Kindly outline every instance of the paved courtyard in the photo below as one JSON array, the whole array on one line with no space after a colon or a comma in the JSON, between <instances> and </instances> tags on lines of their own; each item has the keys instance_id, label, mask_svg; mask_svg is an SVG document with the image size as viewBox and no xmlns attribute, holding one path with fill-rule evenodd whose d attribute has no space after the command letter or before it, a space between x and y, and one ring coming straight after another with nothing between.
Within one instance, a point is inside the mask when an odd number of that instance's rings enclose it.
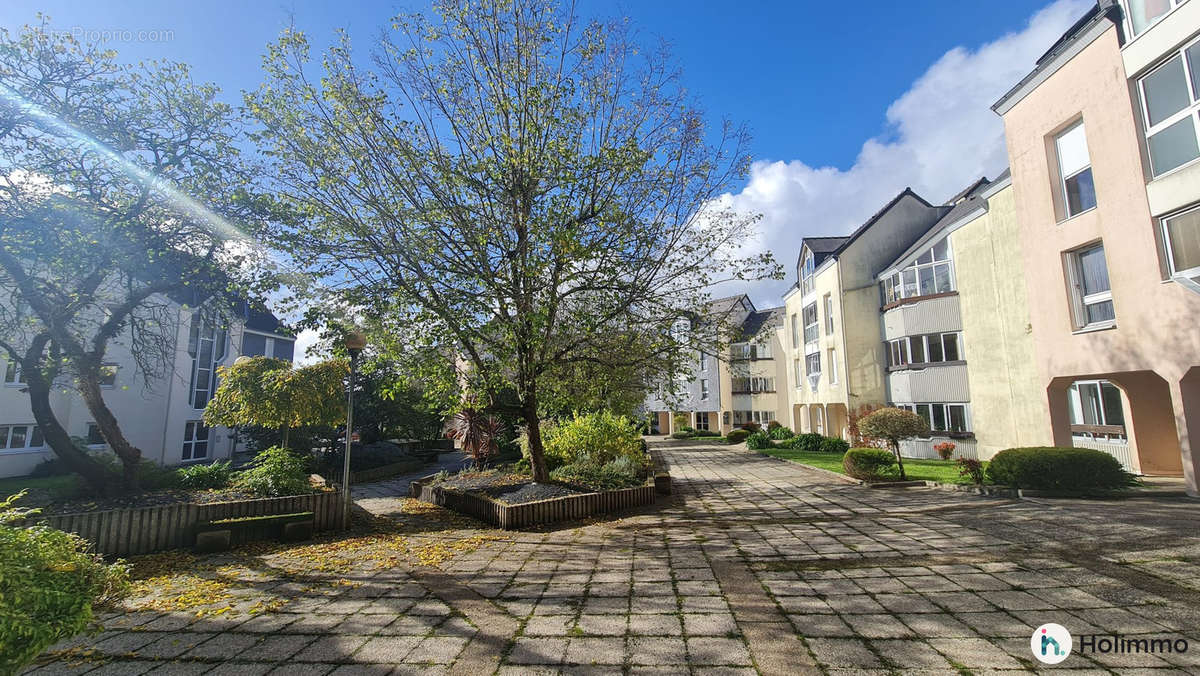
<instances>
[{"instance_id":1,"label":"paved courtyard","mask_svg":"<svg viewBox=\"0 0 1200 676\"><path fill-rule=\"evenodd\" d=\"M1018 501L927 489L865 489L814 470L733 447L665 440L651 444L670 466L676 493L653 508L615 521L578 523L542 531L507 533L401 497L381 484L362 488L360 505L376 513L374 525L344 537L298 546L268 545L210 558L174 553L138 560L139 593L124 612L104 617L104 631L56 646L29 674L197 674L572 673L816 674L885 673L972 674L1037 670L1028 645L1033 628L1048 621L1063 625L1076 637L1091 634L1185 638L1192 646L1185 654L1072 654L1059 668L1092 673L1200 673L1200 502L1181 499L1106 501Z\"/></svg>"}]
</instances>

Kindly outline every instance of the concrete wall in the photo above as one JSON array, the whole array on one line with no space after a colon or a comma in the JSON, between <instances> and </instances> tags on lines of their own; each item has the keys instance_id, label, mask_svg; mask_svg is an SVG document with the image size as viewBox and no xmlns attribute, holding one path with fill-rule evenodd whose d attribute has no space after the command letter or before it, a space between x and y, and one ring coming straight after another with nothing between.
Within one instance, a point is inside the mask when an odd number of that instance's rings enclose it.
<instances>
[{"instance_id":1,"label":"concrete wall","mask_svg":"<svg viewBox=\"0 0 1200 676\"><path fill-rule=\"evenodd\" d=\"M1036 362L1021 246L1014 193L1011 185L989 198L987 213L955 231L950 240L956 275L957 302L962 324L963 352L971 388L972 424L976 437L975 452L986 460L999 451L1011 447L1050 444L1048 409Z\"/></svg>"},{"instance_id":2,"label":"concrete wall","mask_svg":"<svg viewBox=\"0 0 1200 676\"><path fill-rule=\"evenodd\" d=\"M1191 448L1181 392L1184 375L1200 361L1200 331L1194 330L1200 307L1200 296L1177 283L1163 283L1155 231L1146 193L1141 134L1122 61L1116 26L1111 26L1004 115L1025 269L1039 381L1051 404L1050 425L1034 432L1036 437L1064 439L1063 383L1071 378L1105 374L1138 374L1118 379L1137 410L1139 400L1163 402L1160 390L1166 388L1172 414L1152 425L1148 410L1134 431L1141 456L1181 455L1182 471L1195 492L1200 450ZM1094 241L1104 241L1116 317L1115 329L1082 333L1073 332L1062 253ZM1083 116L1097 196L1098 207L1058 224L1055 210L1057 173L1050 149L1054 134Z\"/></svg>"}]
</instances>

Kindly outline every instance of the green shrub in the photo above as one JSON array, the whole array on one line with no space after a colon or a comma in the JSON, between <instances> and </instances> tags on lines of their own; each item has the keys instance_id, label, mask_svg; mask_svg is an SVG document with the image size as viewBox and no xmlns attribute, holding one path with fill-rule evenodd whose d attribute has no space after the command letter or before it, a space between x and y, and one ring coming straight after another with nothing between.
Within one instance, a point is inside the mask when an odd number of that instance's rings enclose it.
<instances>
[{"instance_id":1,"label":"green shrub","mask_svg":"<svg viewBox=\"0 0 1200 676\"><path fill-rule=\"evenodd\" d=\"M1022 488L1054 490L1118 489L1136 484L1136 479L1122 468L1116 458L1101 451L1082 448L1033 447L1007 449L996 454L987 466L986 475L993 483Z\"/></svg>"},{"instance_id":2,"label":"green shrub","mask_svg":"<svg viewBox=\"0 0 1200 676\"><path fill-rule=\"evenodd\" d=\"M241 473L236 480L236 486L262 497L273 497L311 493L312 489L308 477L306 460L283 447L273 446L258 453L254 460L251 468Z\"/></svg>"},{"instance_id":3,"label":"green shrub","mask_svg":"<svg viewBox=\"0 0 1200 676\"><path fill-rule=\"evenodd\" d=\"M842 455L848 450L850 446L848 441L839 438L829 437L822 438L819 448L820 452L824 453L837 454Z\"/></svg>"},{"instance_id":4,"label":"green shrub","mask_svg":"<svg viewBox=\"0 0 1200 676\"><path fill-rule=\"evenodd\" d=\"M721 435L719 432L710 430L696 430L692 433L696 437L720 437Z\"/></svg>"},{"instance_id":5,"label":"green shrub","mask_svg":"<svg viewBox=\"0 0 1200 676\"><path fill-rule=\"evenodd\" d=\"M752 433L756 432L761 431L762 427L759 423L750 421L752 422L741 423L740 427Z\"/></svg>"},{"instance_id":6,"label":"green shrub","mask_svg":"<svg viewBox=\"0 0 1200 676\"><path fill-rule=\"evenodd\" d=\"M772 448L773 444L771 438L767 432L759 431L749 435L746 440L747 448L753 450L762 450Z\"/></svg>"},{"instance_id":7,"label":"green shrub","mask_svg":"<svg viewBox=\"0 0 1200 676\"><path fill-rule=\"evenodd\" d=\"M138 486L141 490L150 491L178 488L180 484L180 477L174 469L164 467L150 460L142 460L138 465L136 471ZM114 453L108 452L90 454L99 462L106 466L107 470L115 476L121 476L124 470L124 466Z\"/></svg>"},{"instance_id":8,"label":"green shrub","mask_svg":"<svg viewBox=\"0 0 1200 676\"><path fill-rule=\"evenodd\" d=\"M0 502L0 674L15 673L53 644L85 630L93 618L93 608L114 602L126 594L129 588L127 567L121 563L107 566L101 557L87 552L91 544L80 537L42 525L20 528L10 524L33 513L12 507L21 494Z\"/></svg>"},{"instance_id":9,"label":"green shrub","mask_svg":"<svg viewBox=\"0 0 1200 676\"><path fill-rule=\"evenodd\" d=\"M674 439L690 439L696 436L694 433L682 431L672 433L671 437Z\"/></svg>"},{"instance_id":10,"label":"green shrub","mask_svg":"<svg viewBox=\"0 0 1200 676\"><path fill-rule=\"evenodd\" d=\"M843 458L843 467L848 475L861 480L872 481L888 478L892 475L892 470L896 465L896 460L893 454L886 450L874 448L854 448L847 450Z\"/></svg>"},{"instance_id":11,"label":"green shrub","mask_svg":"<svg viewBox=\"0 0 1200 676\"><path fill-rule=\"evenodd\" d=\"M792 438L794 435L793 431L789 428L781 425L772 421L775 426L774 427L770 427L768 433L771 439L780 441Z\"/></svg>"},{"instance_id":12,"label":"green shrub","mask_svg":"<svg viewBox=\"0 0 1200 676\"><path fill-rule=\"evenodd\" d=\"M557 466L571 464L585 457L602 465L624 456L640 463L644 456L643 445L644 441L639 433L635 422L627 418L604 410L600 413L576 414L570 419L546 425L542 428L543 445L548 463L557 462ZM524 455L528 458L528 441L522 434Z\"/></svg>"},{"instance_id":13,"label":"green shrub","mask_svg":"<svg viewBox=\"0 0 1200 676\"><path fill-rule=\"evenodd\" d=\"M551 472L550 476L554 480L596 490L609 490L634 487L642 484L644 480L644 465L627 456L623 456L602 464L590 458L582 458L576 462L564 465Z\"/></svg>"},{"instance_id":14,"label":"green shrub","mask_svg":"<svg viewBox=\"0 0 1200 676\"><path fill-rule=\"evenodd\" d=\"M180 485L186 488L195 489L221 489L229 486L232 479L232 471L229 461L203 464L180 468L177 472Z\"/></svg>"},{"instance_id":15,"label":"green shrub","mask_svg":"<svg viewBox=\"0 0 1200 676\"><path fill-rule=\"evenodd\" d=\"M820 452L822 443L825 439L822 435L815 433L806 433L797 435L787 441L787 447L793 449L808 452Z\"/></svg>"},{"instance_id":16,"label":"green shrub","mask_svg":"<svg viewBox=\"0 0 1200 676\"><path fill-rule=\"evenodd\" d=\"M768 421L767 430L769 433L774 431L782 427L782 424L775 420Z\"/></svg>"},{"instance_id":17,"label":"green shrub","mask_svg":"<svg viewBox=\"0 0 1200 676\"><path fill-rule=\"evenodd\" d=\"M726 437L727 442L731 444L735 444L743 442L750 436L751 432L745 429L734 429L727 434Z\"/></svg>"}]
</instances>

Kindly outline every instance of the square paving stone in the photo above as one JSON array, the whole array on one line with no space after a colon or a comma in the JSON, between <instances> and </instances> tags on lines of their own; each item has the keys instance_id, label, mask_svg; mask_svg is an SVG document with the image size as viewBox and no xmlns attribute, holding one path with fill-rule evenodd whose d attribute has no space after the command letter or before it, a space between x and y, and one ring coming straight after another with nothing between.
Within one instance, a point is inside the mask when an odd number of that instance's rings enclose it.
<instances>
[{"instance_id":1,"label":"square paving stone","mask_svg":"<svg viewBox=\"0 0 1200 676\"><path fill-rule=\"evenodd\" d=\"M205 672L206 676L261 676L272 670L275 666L274 664L258 662L236 662L228 661L215 666L209 671Z\"/></svg>"},{"instance_id":2,"label":"square paving stone","mask_svg":"<svg viewBox=\"0 0 1200 676\"><path fill-rule=\"evenodd\" d=\"M335 663L349 661L352 654L367 641L367 637L361 636L323 636L310 644L294 657L295 662L318 662Z\"/></svg>"},{"instance_id":3,"label":"square paving stone","mask_svg":"<svg viewBox=\"0 0 1200 676\"><path fill-rule=\"evenodd\" d=\"M867 615L841 615L842 619L853 628L855 635L866 638L903 638L913 636L913 632L898 619L894 616L883 614Z\"/></svg>"},{"instance_id":4,"label":"square paving stone","mask_svg":"<svg viewBox=\"0 0 1200 676\"><path fill-rule=\"evenodd\" d=\"M690 636L720 636L728 634L734 634L738 632L738 628L733 616L729 614L686 614L682 616L685 633Z\"/></svg>"},{"instance_id":5,"label":"square paving stone","mask_svg":"<svg viewBox=\"0 0 1200 676\"><path fill-rule=\"evenodd\" d=\"M578 619L577 628L586 635L597 636L625 636L627 623L627 615L583 615Z\"/></svg>"},{"instance_id":6,"label":"square paving stone","mask_svg":"<svg viewBox=\"0 0 1200 676\"><path fill-rule=\"evenodd\" d=\"M1023 669L1021 663L1011 657L1000 647L984 639L972 638L955 638L953 639L931 639L929 644L955 662L973 671L979 668L1006 669Z\"/></svg>"},{"instance_id":7,"label":"square paving stone","mask_svg":"<svg viewBox=\"0 0 1200 676\"><path fill-rule=\"evenodd\" d=\"M855 631L837 615L799 615L789 614L788 617L799 634L806 637L850 637L855 635Z\"/></svg>"},{"instance_id":8,"label":"square paving stone","mask_svg":"<svg viewBox=\"0 0 1200 676\"><path fill-rule=\"evenodd\" d=\"M984 637L1006 637L1027 636L1031 634L1034 626L1003 612L985 612L981 613L955 613L955 617L974 629Z\"/></svg>"},{"instance_id":9,"label":"square paving stone","mask_svg":"<svg viewBox=\"0 0 1200 676\"><path fill-rule=\"evenodd\" d=\"M918 635L927 638L970 637L978 637L977 633L951 615L940 613L924 613L920 614L907 614L895 616Z\"/></svg>"},{"instance_id":10,"label":"square paving stone","mask_svg":"<svg viewBox=\"0 0 1200 676\"><path fill-rule=\"evenodd\" d=\"M264 613L253 617L238 626L238 631L242 632L257 633L274 633L280 631L285 627L297 620L300 616L289 613Z\"/></svg>"},{"instance_id":11,"label":"square paving stone","mask_svg":"<svg viewBox=\"0 0 1200 676\"><path fill-rule=\"evenodd\" d=\"M663 596L659 597L644 597L634 599L631 605L631 613L640 614L672 613L677 611L678 605L675 596Z\"/></svg>"},{"instance_id":12,"label":"square paving stone","mask_svg":"<svg viewBox=\"0 0 1200 676\"><path fill-rule=\"evenodd\" d=\"M517 639L507 661L513 664L522 665L556 665L561 663L566 651L568 642L567 638L541 638L522 637Z\"/></svg>"},{"instance_id":13,"label":"square paving stone","mask_svg":"<svg viewBox=\"0 0 1200 676\"><path fill-rule=\"evenodd\" d=\"M573 616L561 615L553 616L534 616L529 619L525 626L524 634L528 636L566 636L574 624Z\"/></svg>"},{"instance_id":14,"label":"square paving stone","mask_svg":"<svg viewBox=\"0 0 1200 676\"><path fill-rule=\"evenodd\" d=\"M205 673L211 669L211 665L202 663L176 662L168 662L157 666L146 673L161 676L191 676Z\"/></svg>"},{"instance_id":15,"label":"square paving stone","mask_svg":"<svg viewBox=\"0 0 1200 676\"><path fill-rule=\"evenodd\" d=\"M687 664L686 644L682 638L664 638L634 637L629 640L630 662L634 665L666 665L678 669Z\"/></svg>"},{"instance_id":16,"label":"square paving stone","mask_svg":"<svg viewBox=\"0 0 1200 676\"><path fill-rule=\"evenodd\" d=\"M591 664L606 665L614 665L623 664L625 657L625 642L623 638L571 638L566 652L565 663L587 665Z\"/></svg>"},{"instance_id":17,"label":"square paving stone","mask_svg":"<svg viewBox=\"0 0 1200 676\"><path fill-rule=\"evenodd\" d=\"M629 620L629 633L633 635L682 636L682 628L678 615L661 615L630 615Z\"/></svg>"},{"instance_id":18,"label":"square paving stone","mask_svg":"<svg viewBox=\"0 0 1200 676\"><path fill-rule=\"evenodd\" d=\"M454 661L468 642L468 639L453 637L432 637L422 640L402 661L409 663L423 663L448 664Z\"/></svg>"},{"instance_id":19,"label":"square paving stone","mask_svg":"<svg viewBox=\"0 0 1200 676\"><path fill-rule=\"evenodd\" d=\"M717 665L747 666L751 664L750 654L742 640L714 637L697 637L686 639L689 656L689 663L696 666Z\"/></svg>"},{"instance_id":20,"label":"square paving stone","mask_svg":"<svg viewBox=\"0 0 1200 676\"><path fill-rule=\"evenodd\" d=\"M993 612L1001 609L973 592L950 592L926 595L925 599L952 612Z\"/></svg>"},{"instance_id":21,"label":"square paving stone","mask_svg":"<svg viewBox=\"0 0 1200 676\"><path fill-rule=\"evenodd\" d=\"M777 602L784 612L802 614L812 613L817 614L824 614L833 613L834 611L825 600L815 596L784 596L775 598Z\"/></svg>"},{"instance_id":22,"label":"square paving stone","mask_svg":"<svg viewBox=\"0 0 1200 676\"><path fill-rule=\"evenodd\" d=\"M384 635L424 636L443 624L445 620L440 617L424 616L414 617L402 616L396 618L389 624L379 629L376 633Z\"/></svg>"},{"instance_id":23,"label":"square paving stone","mask_svg":"<svg viewBox=\"0 0 1200 676\"><path fill-rule=\"evenodd\" d=\"M157 640L139 649L137 654L142 657L168 659L177 657L216 635L211 633L198 634L183 632L172 632L164 635Z\"/></svg>"},{"instance_id":24,"label":"square paving stone","mask_svg":"<svg viewBox=\"0 0 1200 676\"><path fill-rule=\"evenodd\" d=\"M895 665L905 670L926 669L954 669L952 665L939 653L925 642L914 640L875 640L871 642L878 653Z\"/></svg>"},{"instance_id":25,"label":"square paving stone","mask_svg":"<svg viewBox=\"0 0 1200 676\"><path fill-rule=\"evenodd\" d=\"M890 593L876 595L875 600L889 613L933 613L942 611L922 595L913 593L901 593L895 594Z\"/></svg>"},{"instance_id":26,"label":"square paving stone","mask_svg":"<svg viewBox=\"0 0 1200 676\"><path fill-rule=\"evenodd\" d=\"M320 637L313 635L292 635L283 634L263 637L262 641L244 651L238 658L243 660L263 662L271 662L283 660L289 658Z\"/></svg>"},{"instance_id":27,"label":"square paving stone","mask_svg":"<svg viewBox=\"0 0 1200 676\"><path fill-rule=\"evenodd\" d=\"M681 598L682 612L686 613L721 612L729 612L729 605L723 596L685 596Z\"/></svg>"},{"instance_id":28,"label":"square paving stone","mask_svg":"<svg viewBox=\"0 0 1200 676\"><path fill-rule=\"evenodd\" d=\"M583 612L585 615L627 613L629 609L629 598L625 597L594 597L586 600L583 607Z\"/></svg>"},{"instance_id":29,"label":"square paving stone","mask_svg":"<svg viewBox=\"0 0 1200 676\"><path fill-rule=\"evenodd\" d=\"M1006 591L979 592L979 596L987 601L1004 610L1033 610L1054 608L1054 606L1039 598L1023 591L1012 590Z\"/></svg>"},{"instance_id":30,"label":"square paving stone","mask_svg":"<svg viewBox=\"0 0 1200 676\"><path fill-rule=\"evenodd\" d=\"M214 659L228 659L242 654L257 644L262 637L255 634L233 633L219 634L189 651L185 656L189 658Z\"/></svg>"},{"instance_id":31,"label":"square paving stone","mask_svg":"<svg viewBox=\"0 0 1200 676\"><path fill-rule=\"evenodd\" d=\"M269 676L322 676L331 672L338 665L332 664L324 664L314 663L312 664L288 664L279 666L270 672L268 672Z\"/></svg>"},{"instance_id":32,"label":"square paving stone","mask_svg":"<svg viewBox=\"0 0 1200 676\"><path fill-rule=\"evenodd\" d=\"M369 639L354 653L353 659L357 662L394 664L402 661L422 640L418 637L382 636Z\"/></svg>"},{"instance_id":33,"label":"square paving stone","mask_svg":"<svg viewBox=\"0 0 1200 676\"><path fill-rule=\"evenodd\" d=\"M162 637L164 634L135 631L128 631L114 634L100 640L93 645L93 649L100 653L118 655L136 651L140 648Z\"/></svg>"},{"instance_id":34,"label":"square paving stone","mask_svg":"<svg viewBox=\"0 0 1200 676\"><path fill-rule=\"evenodd\" d=\"M814 638L807 641L810 648L818 661L832 667L878 668L885 666L879 660L869 649L865 641L854 639L822 638Z\"/></svg>"},{"instance_id":35,"label":"square paving stone","mask_svg":"<svg viewBox=\"0 0 1200 676\"><path fill-rule=\"evenodd\" d=\"M884 613L885 609L870 596L863 594L855 595L834 595L826 597L826 602L834 611L844 614L850 613L859 614L873 614Z\"/></svg>"}]
</instances>

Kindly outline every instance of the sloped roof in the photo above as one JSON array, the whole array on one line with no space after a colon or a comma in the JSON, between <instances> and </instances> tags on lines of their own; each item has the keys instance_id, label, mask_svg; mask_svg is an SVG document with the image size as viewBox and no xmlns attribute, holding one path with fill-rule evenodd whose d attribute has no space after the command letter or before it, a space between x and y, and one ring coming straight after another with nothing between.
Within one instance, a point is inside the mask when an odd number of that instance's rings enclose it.
<instances>
[{"instance_id":1,"label":"sloped roof","mask_svg":"<svg viewBox=\"0 0 1200 676\"><path fill-rule=\"evenodd\" d=\"M802 239L802 245L807 246L809 250L813 252L815 265L820 265L822 261L838 249L841 245L845 243L848 237L844 236L838 236L836 237L806 237ZM799 258L797 264L801 264Z\"/></svg>"},{"instance_id":2,"label":"sloped roof","mask_svg":"<svg viewBox=\"0 0 1200 676\"><path fill-rule=\"evenodd\" d=\"M832 237L826 238L805 238L805 242L811 239L826 239L831 240L838 239L842 240L833 250L826 254L825 258L838 255L844 251L855 241L873 226L905 197L909 195L927 207L936 208L910 188L906 187L868 219L858 228L848 236L843 238ZM801 263L798 257L797 266Z\"/></svg>"},{"instance_id":3,"label":"sloped roof","mask_svg":"<svg viewBox=\"0 0 1200 676\"><path fill-rule=\"evenodd\" d=\"M753 338L766 327L768 329L776 327L785 314L785 308L782 306L759 311L751 312L745 321L742 326L742 330L741 341L747 341Z\"/></svg>"}]
</instances>

